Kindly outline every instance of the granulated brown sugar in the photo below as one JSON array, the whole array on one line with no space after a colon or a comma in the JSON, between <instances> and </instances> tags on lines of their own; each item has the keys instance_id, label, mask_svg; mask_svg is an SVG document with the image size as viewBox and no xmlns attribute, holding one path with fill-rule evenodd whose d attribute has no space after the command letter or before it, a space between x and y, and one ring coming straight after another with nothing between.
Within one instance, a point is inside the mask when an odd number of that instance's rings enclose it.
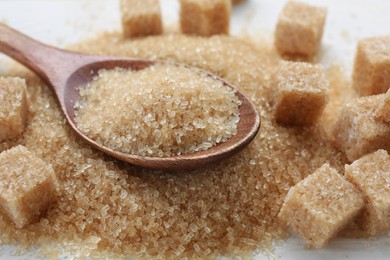
<instances>
[{"instance_id":1,"label":"granulated brown sugar","mask_svg":"<svg viewBox=\"0 0 390 260\"><path fill-rule=\"evenodd\" d=\"M28 92L30 104L29 124L20 142L53 167L59 180L61 188L57 207L53 209L38 223L19 230L0 216L0 242L27 245L56 246L45 253L54 254L70 251L77 255L101 257L107 252L131 256L168 258L179 257L203 258L224 255L250 255L256 250L271 254L274 241L285 238L287 234L277 222L277 215L289 188L327 161L342 174L346 161L343 155L332 147L320 126L305 130L284 128L273 123L267 90L271 73L278 61L272 48L258 49L247 41L225 36L202 38L172 34L128 41L123 40L120 34L103 34L95 39L80 44L72 49L92 53L169 60L197 66L211 71L224 78L242 90L254 103L259 110L262 118L261 131L250 146L232 158L196 171L185 171L174 173L149 171L125 165L94 150L77 138L66 124L50 89L34 77L23 71L11 73L27 76Z\"/></svg>"},{"instance_id":2,"label":"granulated brown sugar","mask_svg":"<svg viewBox=\"0 0 390 260\"><path fill-rule=\"evenodd\" d=\"M137 71L127 70L118 68L113 70L100 70L92 82L80 90L80 101L76 105L76 122L81 131L97 142L113 149L126 153L161 157L191 153L207 149L217 144L225 141L237 133L237 124L239 120L239 107L241 102L232 88L225 86L223 82L207 75L203 70L171 64L157 64Z\"/></svg>"}]
</instances>

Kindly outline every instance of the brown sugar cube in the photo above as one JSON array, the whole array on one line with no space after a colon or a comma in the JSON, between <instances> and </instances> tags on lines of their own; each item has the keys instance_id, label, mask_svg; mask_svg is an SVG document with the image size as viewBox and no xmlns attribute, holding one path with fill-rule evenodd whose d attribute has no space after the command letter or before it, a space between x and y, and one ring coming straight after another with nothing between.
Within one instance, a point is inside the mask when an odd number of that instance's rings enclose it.
<instances>
[{"instance_id":1,"label":"brown sugar cube","mask_svg":"<svg viewBox=\"0 0 390 260\"><path fill-rule=\"evenodd\" d=\"M380 149L390 150L390 125L384 123L379 121L375 120L375 111L384 99L385 94L358 98L347 103L343 107L339 115L333 131L334 138L336 147L345 153L349 161L351 162L365 155Z\"/></svg>"},{"instance_id":2,"label":"brown sugar cube","mask_svg":"<svg viewBox=\"0 0 390 260\"><path fill-rule=\"evenodd\" d=\"M357 188L346 180L326 163L312 174L292 187L285 198L284 202L278 216L281 224L292 229L292 231L302 237L306 242L308 246L319 248L323 247L343 228L357 215L364 205L363 197Z\"/></svg>"},{"instance_id":3,"label":"brown sugar cube","mask_svg":"<svg viewBox=\"0 0 390 260\"><path fill-rule=\"evenodd\" d=\"M232 0L232 4L235 5L243 2L246 0Z\"/></svg>"},{"instance_id":4,"label":"brown sugar cube","mask_svg":"<svg viewBox=\"0 0 390 260\"><path fill-rule=\"evenodd\" d=\"M126 38L141 36L153 35L157 35L162 33L162 23L160 5L159 0L121 0L121 7L122 21L123 33Z\"/></svg>"},{"instance_id":5,"label":"brown sugar cube","mask_svg":"<svg viewBox=\"0 0 390 260\"><path fill-rule=\"evenodd\" d=\"M385 37L378 37L366 38L359 41L355 58L353 74L353 87L359 95L364 96L379 94L384 93L389 89L390 85L390 35Z\"/></svg>"},{"instance_id":6,"label":"brown sugar cube","mask_svg":"<svg viewBox=\"0 0 390 260\"><path fill-rule=\"evenodd\" d=\"M378 121L380 121L384 122L388 124L390 123L390 89L389 89L386 94L383 101L381 103L375 113L375 116Z\"/></svg>"},{"instance_id":7,"label":"brown sugar cube","mask_svg":"<svg viewBox=\"0 0 390 260\"><path fill-rule=\"evenodd\" d=\"M183 33L187 34L191 34L203 36L209 36L217 34L229 34L230 22L231 4L232 6L231 0L180 0L180 19L181 29Z\"/></svg>"},{"instance_id":8,"label":"brown sugar cube","mask_svg":"<svg viewBox=\"0 0 390 260\"><path fill-rule=\"evenodd\" d=\"M27 119L27 115L28 107L27 109L26 90L26 84L25 80L20 78L14 77L0 77L0 142L10 139L14 139L22 134L25 128Z\"/></svg>"},{"instance_id":9,"label":"brown sugar cube","mask_svg":"<svg viewBox=\"0 0 390 260\"><path fill-rule=\"evenodd\" d=\"M367 232L369 235L377 235L385 233L390 230L390 157L386 150L378 150L378 151L365 156L355 161L350 165L345 165L345 173L346 179L354 184L363 193L366 202L362 214L358 216L358 221Z\"/></svg>"},{"instance_id":10,"label":"brown sugar cube","mask_svg":"<svg viewBox=\"0 0 390 260\"><path fill-rule=\"evenodd\" d=\"M288 1L282 11L278 20L275 32L275 45L279 53L283 55L297 55L307 57L313 56L318 50L320 45L327 13L327 9L322 7L317 7L304 3L293 1Z\"/></svg>"},{"instance_id":11,"label":"brown sugar cube","mask_svg":"<svg viewBox=\"0 0 390 260\"><path fill-rule=\"evenodd\" d=\"M56 196L58 188L58 183L53 169L40 159L27 150L24 146L17 146L0 154L0 212L8 216L15 224L19 229L34 221L38 220L41 215L47 210L50 205L56 201Z\"/></svg>"},{"instance_id":12,"label":"brown sugar cube","mask_svg":"<svg viewBox=\"0 0 390 260\"><path fill-rule=\"evenodd\" d=\"M273 75L271 88L274 91L271 98L271 102L274 108L274 116L277 122L285 125L306 126L315 124L321 115L328 101L329 89L329 83L322 69L319 65L312 65L308 63L298 62L291 62L283 61Z\"/></svg>"}]
</instances>

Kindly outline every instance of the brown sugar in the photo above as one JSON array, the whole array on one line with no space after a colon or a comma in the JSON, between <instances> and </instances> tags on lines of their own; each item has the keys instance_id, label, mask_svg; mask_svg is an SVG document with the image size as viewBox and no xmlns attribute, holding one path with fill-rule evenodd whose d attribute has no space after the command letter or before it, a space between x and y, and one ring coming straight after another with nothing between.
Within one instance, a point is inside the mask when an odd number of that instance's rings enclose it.
<instances>
[{"instance_id":1,"label":"brown sugar","mask_svg":"<svg viewBox=\"0 0 390 260\"><path fill-rule=\"evenodd\" d=\"M350 162L358 159L364 155L371 153L379 149L385 149L390 151L390 126L382 122L375 120L375 112L380 104L383 102L385 95L381 93L381 95L362 97L352 100L344 105L339 115L333 131L336 146L345 153Z\"/></svg>"},{"instance_id":2,"label":"brown sugar","mask_svg":"<svg viewBox=\"0 0 390 260\"><path fill-rule=\"evenodd\" d=\"M386 94L383 100L377 109L375 113L375 116L376 120L390 124L390 89L389 89Z\"/></svg>"},{"instance_id":3,"label":"brown sugar","mask_svg":"<svg viewBox=\"0 0 390 260\"><path fill-rule=\"evenodd\" d=\"M376 37L366 38L359 41L356 53L353 72L353 87L359 95L364 96L379 94L384 93L389 89L390 83L390 36L385 36L381 37Z\"/></svg>"},{"instance_id":4,"label":"brown sugar","mask_svg":"<svg viewBox=\"0 0 390 260\"><path fill-rule=\"evenodd\" d=\"M51 167L47 165L40 159L27 150L24 146L17 146L0 154L0 211L9 217L15 223L16 227L21 228L32 222L38 220L41 215L45 213L49 206L57 200L57 190L59 189L56 176Z\"/></svg>"},{"instance_id":5,"label":"brown sugar","mask_svg":"<svg viewBox=\"0 0 390 260\"><path fill-rule=\"evenodd\" d=\"M124 37L128 38L142 36L153 35L157 35L162 33L162 22L160 6L160 0L121 0L121 5L122 25Z\"/></svg>"},{"instance_id":6,"label":"brown sugar","mask_svg":"<svg viewBox=\"0 0 390 260\"><path fill-rule=\"evenodd\" d=\"M390 185L390 157L386 150L379 150L355 161L350 165L346 165L345 170L345 175L347 179L358 187L364 195L366 201L364 209L358 221L370 235L377 235L387 233L390 229Z\"/></svg>"},{"instance_id":7,"label":"brown sugar","mask_svg":"<svg viewBox=\"0 0 390 260\"><path fill-rule=\"evenodd\" d=\"M87 53L146 58L155 58L192 65L208 70L227 80L251 98L261 115L261 131L250 145L234 157L195 171L165 172L156 172L125 165L95 150L77 138L67 125L54 97L49 87L25 70L11 71L15 75L23 75L27 78L30 109L27 128L19 141L54 168L61 188L57 203L40 222L18 230L6 219L0 217L1 243L25 246L36 246L44 251L40 253L50 256L66 253L94 258L182 258L216 258L222 256L238 256L250 258L257 249L272 254L274 242L286 238L287 234L276 218L288 189L326 162L342 173L346 161L344 155L333 147L327 137L316 127L310 131L282 127L274 122L272 108L269 103L270 78L279 60L269 46L263 49L248 41L226 36L217 36L206 38L172 34L128 40L123 39L121 33L109 33L79 44L72 49Z\"/></svg>"},{"instance_id":8,"label":"brown sugar","mask_svg":"<svg viewBox=\"0 0 390 260\"><path fill-rule=\"evenodd\" d=\"M231 0L180 0L180 19L181 31L186 34L189 34L203 36L209 36L217 34L229 34L230 24Z\"/></svg>"},{"instance_id":9,"label":"brown sugar","mask_svg":"<svg viewBox=\"0 0 390 260\"><path fill-rule=\"evenodd\" d=\"M326 78L328 79L330 86L329 97L329 101L325 108L321 117L318 122L318 126L322 128L326 133L329 139L333 139L333 127L337 121L338 116L344 104L350 101L351 99L356 98L355 93L351 89L351 81L345 67L341 65L331 65L326 70Z\"/></svg>"},{"instance_id":10,"label":"brown sugar","mask_svg":"<svg viewBox=\"0 0 390 260\"><path fill-rule=\"evenodd\" d=\"M320 46L327 12L327 8L313 6L305 3L294 1L288 1L284 7L279 17L275 31L275 45L280 54L285 55L296 55L310 58L316 53Z\"/></svg>"},{"instance_id":11,"label":"brown sugar","mask_svg":"<svg viewBox=\"0 0 390 260\"><path fill-rule=\"evenodd\" d=\"M282 207L278 216L282 224L286 226L291 227L294 232L305 239L307 245L317 248L322 248L343 228L352 220L363 206L364 202L361 194L353 185L345 180L335 169L331 168L328 164L325 164L312 174L291 188L286 196Z\"/></svg>"},{"instance_id":12,"label":"brown sugar","mask_svg":"<svg viewBox=\"0 0 390 260\"><path fill-rule=\"evenodd\" d=\"M233 5L239 4L247 0L231 0Z\"/></svg>"},{"instance_id":13,"label":"brown sugar","mask_svg":"<svg viewBox=\"0 0 390 260\"><path fill-rule=\"evenodd\" d=\"M26 85L25 80L20 78L14 77L1 77L0 80L0 143L8 139L14 139L20 136L23 132L25 128L26 124L28 107L27 106L26 89Z\"/></svg>"},{"instance_id":14,"label":"brown sugar","mask_svg":"<svg viewBox=\"0 0 390 260\"><path fill-rule=\"evenodd\" d=\"M315 124L320 117L329 99L329 83L322 69L319 65L313 65L308 63L298 62L288 62L282 61L273 76L272 83L273 95L272 102L274 109L274 115L275 119L278 123L286 125L307 126Z\"/></svg>"},{"instance_id":15,"label":"brown sugar","mask_svg":"<svg viewBox=\"0 0 390 260\"><path fill-rule=\"evenodd\" d=\"M101 70L91 83L81 89L80 94L81 99L76 106L77 110L75 120L79 128L92 139L103 145L122 152L127 153L158 157L185 154L205 150L219 143L224 142L237 133L237 125L240 119L239 107L241 102L235 94L235 90L224 85L222 81L214 79L201 70L172 64L158 64L136 71L117 68L113 70Z\"/></svg>"}]
</instances>

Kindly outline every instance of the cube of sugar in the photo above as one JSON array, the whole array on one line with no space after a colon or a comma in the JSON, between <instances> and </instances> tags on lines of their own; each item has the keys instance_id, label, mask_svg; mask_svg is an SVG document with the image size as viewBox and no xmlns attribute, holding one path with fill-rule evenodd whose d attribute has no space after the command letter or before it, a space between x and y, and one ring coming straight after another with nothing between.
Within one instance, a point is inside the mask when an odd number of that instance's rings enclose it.
<instances>
[{"instance_id":1,"label":"cube of sugar","mask_svg":"<svg viewBox=\"0 0 390 260\"><path fill-rule=\"evenodd\" d=\"M335 146L345 153L349 161L351 162L365 155L380 149L390 150L390 125L384 123L379 121L375 120L375 111L384 99L385 94L358 98L344 105L339 115L333 131L333 135L335 140Z\"/></svg>"},{"instance_id":2,"label":"cube of sugar","mask_svg":"<svg viewBox=\"0 0 390 260\"><path fill-rule=\"evenodd\" d=\"M293 1L288 1L282 11L278 20L275 32L275 45L279 53L283 55L297 55L305 57L311 57L316 53L320 45L327 12L327 8L317 7L304 3Z\"/></svg>"},{"instance_id":3,"label":"cube of sugar","mask_svg":"<svg viewBox=\"0 0 390 260\"><path fill-rule=\"evenodd\" d=\"M381 103L375 113L375 116L378 121L384 122L388 124L390 124L390 89L389 89L386 94L383 101Z\"/></svg>"},{"instance_id":4,"label":"cube of sugar","mask_svg":"<svg viewBox=\"0 0 390 260\"><path fill-rule=\"evenodd\" d=\"M240 3L246 0L232 0L232 4L235 5Z\"/></svg>"},{"instance_id":5,"label":"cube of sugar","mask_svg":"<svg viewBox=\"0 0 390 260\"><path fill-rule=\"evenodd\" d=\"M41 215L47 210L50 205L56 201L56 196L58 188L58 183L53 169L40 159L27 150L24 146L17 146L0 154L0 211L9 217L19 229L34 221L38 220Z\"/></svg>"},{"instance_id":6,"label":"cube of sugar","mask_svg":"<svg viewBox=\"0 0 390 260\"><path fill-rule=\"evenodd\" d=\"M293 232L304 238L308 246L319 248L323 247L343 228L355 217L362 208L364 204L363 197L359 190L346 180L326 163L312 174L292 187L285 198L284 202L278 216L281 224L292 229Z\"/></svg>"},{"instance_id":7,"label":"cube of sugar","mask_svg":"<svg viewBox=\"0 0 390 260\"><path fill-rule=\"evenodd\" d=\"M313 65L308 63L298 62L292 62L282 61L272 78L271 89L273 90L271 102L274 108L274 116L277 122L285 125L306 126L315 124L321 115L328 101L329 89L329 83L322 69L319 65Z\"/></svg>"},{"instance_id":8,"label":"cube of sugar","mask_svg":"<svg viewBox=\"0 0 390 260\"><path fill-rule=\"evenodd\" d=\"M28 108L27 109L26 90L26 84L25 80L20 78L14 77L0 77L0 142L4 141L8 139L12 139L16 138L22 134L24 130L26 125Z\"/></svg>"},{"instance_id":9,"label":"cube of sugar","mask_svg":"<svg viewBox=\"0 0 390 260\"><path fill-rule=\"evenodd\" d=\"M385 93L390 87L390 36L383 37L378 37L366 38L359 41L355 58L353 74L353 87L359 95L364 96Z\"/></svg>"},{"instance_id":10,"label":"cube of sugar","mask_svg":"<svg viewBox=\"0 0 390 260\"><path fill-rule=\"evenodd\" d=\"M162 33L162 23L160 5L159 0L121 0L121 6L122 24L124 37L128 38L132 37L152 35L157 35Z\"/></svg>"},{"instance_id":11,"label":"cube of sugar","mask_svg":"<svg viewBox=\"0 0 390 260\"><path fill-rule=\"evenodd\" d=\"M228 34L229 32L230 26L231 0L180 0L180 23L182 32L186 34L191 34L203 36L209 36L217 34Z\"/></svg>"},{"instance_id":12,"label":"cube of sugar","mask_svg":"<svg viewBox=\"0 0 390 260\"><path fill-rule=\"evenodd\" d=\"M366 231L371 235L377 235L385 233L390 230L390 157L386 150L378 150L378 151L365 156L355 161L350 165L345 165L345 173L346 179L354 184L361 190L364 195L366 202L364 209L358 220Z\"/></svg>"}]
</instances>

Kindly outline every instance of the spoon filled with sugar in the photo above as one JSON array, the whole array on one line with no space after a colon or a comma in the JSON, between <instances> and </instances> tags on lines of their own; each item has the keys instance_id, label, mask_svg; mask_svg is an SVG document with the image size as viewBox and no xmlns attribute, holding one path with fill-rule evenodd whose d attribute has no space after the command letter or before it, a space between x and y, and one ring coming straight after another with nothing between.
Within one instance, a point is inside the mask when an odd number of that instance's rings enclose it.
<instances>
[{"instance_id":1,"label":"spoon filled with sugar","mask_svg":"<svg viewBox=\"0 0 390 260\"><path fill-rule=\"evenodd\" d=\"M97 56L63 50L40 43L17 31L4 25L0 25L0 51L18 61L33 71L51 87L55 94L69 126L74 130L77 135L93 147L111 156L134 165L152 169L167 170L190 169L201 167L228 157L240 151L253 140L260 128L260 117L254 106L246 96L224 80L209 72L190 66L168 62L122 57ZM79 109L81 114L83 106L79 101L90 94L99 93L105 103L104 111L110 110L110 101L115 108L116 103L108 98L112 91L108 90L99 92L99 89L88 92L84 88L95 84L96 79L114 73L116 76L130 70L129 79L136 76L138 80L150 81L142 75L145 70L151 73L165 73L164 82L172 82L176 84L172 89L172 94L161 93L165 99L163 104L172 104L162 108L153 103L147 103L148 97L157 91L146 88L128 90L130 96L126 96L126 100L135 104L138 99L142 104L150 105L151 109L159 110L158 116L148 112L140 122L147 125L162 124L166 127L165 121L176 114L174 110L167 112L170 116L162 116L171 107L184 106L188 109L178 116L180 119L187 120L190 113L198 108L204 107L205 111L213 110L211 114L219 114L213 118L202 120L194 119L194 127L186 125L185 128L189 131L205 128L207 123L216 131L223 128L215 126L224 115L231 113L227 110L232 102L218 98L218 92L214 91L216 87L204 88L208 91L196 89L196 84L189 84L199 93L199 97L202 102L197 102L185 86L185 80L181 83L182 75L175 72L182 70L195 72L198 78L204 77L204 82L226 88L228 94L233 95L231 100L237 100L237 118L228 118L229 123L235 121L234 132L229 130L228 138L218 135L218 141L211 145L212 141L206 139L206 145L202 145L201 149L194 149L191 145L191 152L175 153L167 155L163 152L159 157L146 153L139 153L128 150L118 149L86 134L85 127L82 116L78 117ZM139 143L138 136L146 136L151 135L150 130L141 128L136 135L132 133L127 135L135 143ZM211 100L216 100L222 107L214 108L207 103L208 95L212 95ZM192 101L180 101L180 97L174 96L175 92L188 96ZM127 117L133 121L124 124L134 125L138 129L137 118ZM158 129L152 132L162 137L167 134ZM115 138L109 138L108 142L122 144L120 140ZM186 140L180 140L180 133L176 143L188 141L188 136L182 137ZM177 127L174 121L168 125L177 132ZM111 129L100 130L110 136ZM131 98L131 91L141 96ZM146 108L136 108L133 112L137 111L146 110ZM112 123L120 124L118 120L113 119ZM90 114L100 113L91 109ZM193 135L201 133L195 131Z\"/></svg>"}]
</instances>

